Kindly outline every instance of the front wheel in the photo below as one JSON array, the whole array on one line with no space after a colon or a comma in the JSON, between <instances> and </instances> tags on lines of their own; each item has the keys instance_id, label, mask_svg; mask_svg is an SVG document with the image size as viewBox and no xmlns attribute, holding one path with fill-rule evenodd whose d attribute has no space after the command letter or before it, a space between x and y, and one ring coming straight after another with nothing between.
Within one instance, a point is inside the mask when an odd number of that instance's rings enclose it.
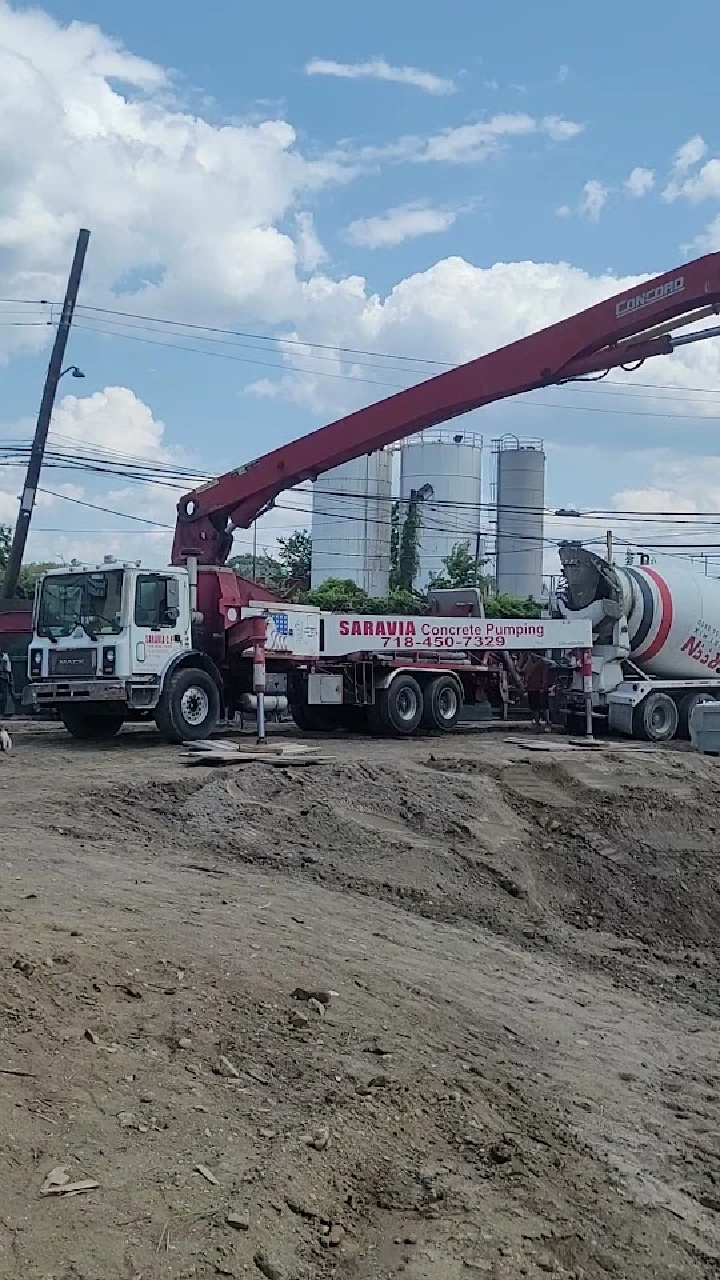
<instances>
[{"instance_id":1,"label":"front wheel","mask_svg":"<svg viewBox=\"0 0 720 1280\"><path fill-rule=\"evenodd\" d=\"M422 724L425 729L445 733L452 732L457 724L462 706L462 696L458 682L449 675L442 675L433 679L424 690L424 708L422 716Z\"/></svg>"},{"instance_id":2,"label":"front wheel","mask_svg":"<svg viewBox=\"0 0 720 1280\"><path fill-rule=\"evenodd\" d=\"M166 741L174 743L199 740L209 737L216 727L220 716L220 695L216 683L208 673L198 668L183 668L171 674L155 711L155 719L159 731Z\"/></svg>"},{"instance_id":3,"label":"front wheel","mask_svg":"<svg viewBox=\"0 0 720 1280\"><path fill-rule=\"evenodd\" d=\"M679 722L679 714L676 704L669 695L659 691L649 694L633 711L633 737L657 743L669 742L675 737Z\"/></svg>"},{"instance_id":4,"label":"front wheel","mask_svg":"<svg viewBox=\"0 0 720 1280\"><path fill-rule=\"evenodd\" d=\"M68 708L61 712L61 718L67 731L77 740L86 741L97 741L110 740L118 734L124 723L124 716L115 714L94 713L76 708Z\"/></svg>"}]
</instances>

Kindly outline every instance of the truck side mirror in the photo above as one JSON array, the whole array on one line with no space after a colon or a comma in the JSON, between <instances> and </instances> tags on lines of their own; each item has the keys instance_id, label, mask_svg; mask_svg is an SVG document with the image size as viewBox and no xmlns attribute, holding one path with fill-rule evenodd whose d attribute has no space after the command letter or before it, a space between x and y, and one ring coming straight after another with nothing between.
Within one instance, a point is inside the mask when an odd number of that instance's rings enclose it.
<instances>
[{"instance_id":1,"label":"truck side mirror","mask_svg":"<svg viewBox=\"0 0 720 1280\"><path fill-rule=\"evenodd\" d=\"M166 581L166 604L168 616L172 610L178 615L180 603L180 586L178 578L168 578Z\"/></svg>"}]
</instances>

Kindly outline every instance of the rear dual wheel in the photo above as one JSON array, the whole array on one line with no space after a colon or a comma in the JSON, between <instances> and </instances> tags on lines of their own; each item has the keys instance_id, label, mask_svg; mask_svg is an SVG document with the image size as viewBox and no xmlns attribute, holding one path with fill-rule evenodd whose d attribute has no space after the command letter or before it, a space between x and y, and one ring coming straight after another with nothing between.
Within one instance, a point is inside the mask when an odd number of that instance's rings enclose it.
<instances>
[{"instance_id":1,"label":"rear dual wheel","mask_svg":"<svg viewBox=\"0 0 720 1280\"><path fill-rule=\"evenodd\" d=\"M379 736L405 737L414 733L421 723L424 710L424 701L422 689L416 679L412 675L401 674L396 677L387 688L379 690L376 695L376 701L369 709L369 720L371 732Z\"/></svg>"},{"instance_id":2,"label":"rear dual wheel","mask_svg":"<svg viewBox=\"0 0 720 1280\"><path fill-rule=\"evenodd\" d=\"M424 706L421 723L425 730L446 733L452 732L458 722L463 700L460 686L456 680L446 674L435 678L424 689Z\"/></svg>"},{"instance_id":3,"label":"rear dual wheel","mask_svg":"<svg viewBox=\"0 0 720 1280\"><path fill-rule=\"evenodd\" d=\"M633 715L633 736L659 744L666 743L676 738L690 739L690 720L695 707L703 703L715 700L711 694L706 692L688 692L676 702L668 693L657 691L649 694L635 709Z\"/></svg>"},{"instance_id":4,"label":"rear dual wheel","mask_svg":"<svg viewBox=\"0 0 720 1280\"><path fill-rule=\"evenodd\" d=\"M423 689L415 677L409 674L401 674L396 677L387 688L379 691L374 705L370 710L370 727L374 733L387 736L402 737L410 736L419 729L444 733L451 732L456 726L462 706L462 693L458 682L449 675L441 675L434 678Z\"/></svg>"},{"instance_id":5,"label":"rear dual wheel","mask_svg":"<svg viewBox=\"0 0 720 1280\"><path fill-rule=\"evenodd\" d=\"M677 736L682 739L689 740L691 736L690 729L691 716L696 707L701 704L716 701L712 693L702 692L695 693L689 692L678 702L679 722Z\"/></svg>"},{"instance_id":6,"label":"rear dual wheel","mask_svg":"<svg viewBox=\"0 0 720 1280\"><path fill-rule=\"evenodd\" d=\"M658 690L650 694L634 708L632 725L633 737L657 743L665 743L671 741L676 735L679 723L679 715L678 708L670 695Z\"/></svg>"}]
</instances>

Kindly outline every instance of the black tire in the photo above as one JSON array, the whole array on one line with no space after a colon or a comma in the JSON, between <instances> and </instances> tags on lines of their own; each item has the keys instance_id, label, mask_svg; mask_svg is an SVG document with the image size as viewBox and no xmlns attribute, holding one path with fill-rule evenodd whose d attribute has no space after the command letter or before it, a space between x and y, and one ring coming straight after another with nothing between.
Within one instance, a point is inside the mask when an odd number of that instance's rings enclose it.
<instances>
[{"instance_id":1,"label":"black tire","mask_svg":"<svg viewBox=\"0 0 720 1280\"><path fill-rule=\"evenodd\" d=\"M568 735L572 737L583 737L587 735L587 726L586 713L575 710L566 712L565 721L565 729Z\"/></svg>"},{"instance_id":2,"label":"black tire","mask_svg":"<svg viewBox=\"0 0 720 1280\"><path fill-rule=\"evenodd\" d=\"M77 708L69 708L61 712L61 718L66 729L75 739L82 741L97 741L110 740L118 734L124 723L124 716L117 714L107 714L91 712Z\"/></svg>"},{"instance_id":3,"label":"black tire","mask_svg":"<svg viewBox=\"0 0 720 1280\"><path fill-rule=\"evenodd\" d=\"M657 743L670 742L676 735L679 722L678 708L673 700L668 694L659 691L650 694L634 709L632 725L633 729L633 737Z\"/></svg>"},{"instance_id":4,"label":"black tire","mask_svg":"<svg viewBox=\"0 0 720 1280\"><path fill-rule=\"evenodd\" d=\"M424 701L422 689L414 677L408 674L399 674L391 683L388 688L378 691L375 704L370 709L370 727L372 732L380 736L404 737L413 734L421 724L424 707Z\"/></svg>"},{"instance_id":5,"label":"black tire","mask_svg":"<svg viewBox=\"0 0 720 1280\"><path fill-rule=\"evenodd\" d=\"M343 706L332 706L312 705L307 702L307 681L300 673L292 673L288 680L288 699L290 712L296 725L302 732L319 733L334 733L340 726Z\"/></svg>"},{"instance_id":6,"label":"black tire","mask_svg":"<svg viewBox=\"0 0 720 1280\"><path fill-rule=\"evenodd\" d=\"M686 740L690 740L690 719L693 711L696 706L706 702L711 702L716 700L712 694L707 692L689 692L678 701L679 723L676 737Z\"/></svg>"},{"instance_id":7,"label":"black tire","mask_svg":"<svg viewBox=\"0 0 720 1280\"><path fill-rule=\"evenodd\" d=\"M457 681L452 676L442 675L431 680L424 690L424 706L421 722L423 729L447 734L455 729L462 709L463 701L462 691Z\"/></svg>"},{"instance_id":8,"label":"black tire","mask_svg":"<svg viewBox=\"0 0 720 1280\"><path fill-rule=\"evenodd\" d=\"M333 733L340 727L340 708L327 708L320 706L311 705L299 698L292 698L289 705L292 717L297 727L303 732L320 733Z\"/></svg>"},{"instance_id":9,"label":"black tire","mask_svg":"<svg viewBox=\"0 0 720 1280\"><path fill-rule=\"evenodd\" d=\"M339 708L339 721L340 725L346 732L355 733L368 733L368 709L363 706L357 706L352 704L348 704Z\"/></svg>"},{"instance_id":10,"label":"black tire","mask_svg":"<svg viewBox=\"0 0 720 1280\"><path fill-rule=\"evenodd\" d=\"M155 712L156 725L162 737L170 743L199 740L209 737L216 727L220 717L221 707L220 693L214 680L208 673L199 668L182 668L170 675Z\"/></svg>"}]
</instances>

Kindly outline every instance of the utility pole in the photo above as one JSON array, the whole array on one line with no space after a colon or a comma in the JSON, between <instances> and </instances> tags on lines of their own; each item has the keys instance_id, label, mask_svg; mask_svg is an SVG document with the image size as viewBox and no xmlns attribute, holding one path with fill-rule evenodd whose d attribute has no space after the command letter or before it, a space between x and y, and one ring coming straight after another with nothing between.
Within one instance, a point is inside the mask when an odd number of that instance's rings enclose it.
<instances>
[{"instance_id":1,"label":"utility pole","mask_svg":"<svg viewBox=\"0 0 720 1280\"><path fill-rule=\"evenodd\" d=\"M25 550L56 394L85 260L90 233L87 229L80 229L78 236L61 314L49 362L23 489L20 501L20 506L7 565L2 597L8 599L14 597Z\"/></svg>"},{"instance_id":2,"label":"utility pole","mask_svg":"<svg viewBox=\"0 0 720 1280\"><path fill-rule=\"evenodd\" d=\"M482 535L479 529L476 533L475 542L474 573L475 579L474 584L476 588L479 586L479 579L480 557L482 541Z\"/></svg>"}]
</instances>

